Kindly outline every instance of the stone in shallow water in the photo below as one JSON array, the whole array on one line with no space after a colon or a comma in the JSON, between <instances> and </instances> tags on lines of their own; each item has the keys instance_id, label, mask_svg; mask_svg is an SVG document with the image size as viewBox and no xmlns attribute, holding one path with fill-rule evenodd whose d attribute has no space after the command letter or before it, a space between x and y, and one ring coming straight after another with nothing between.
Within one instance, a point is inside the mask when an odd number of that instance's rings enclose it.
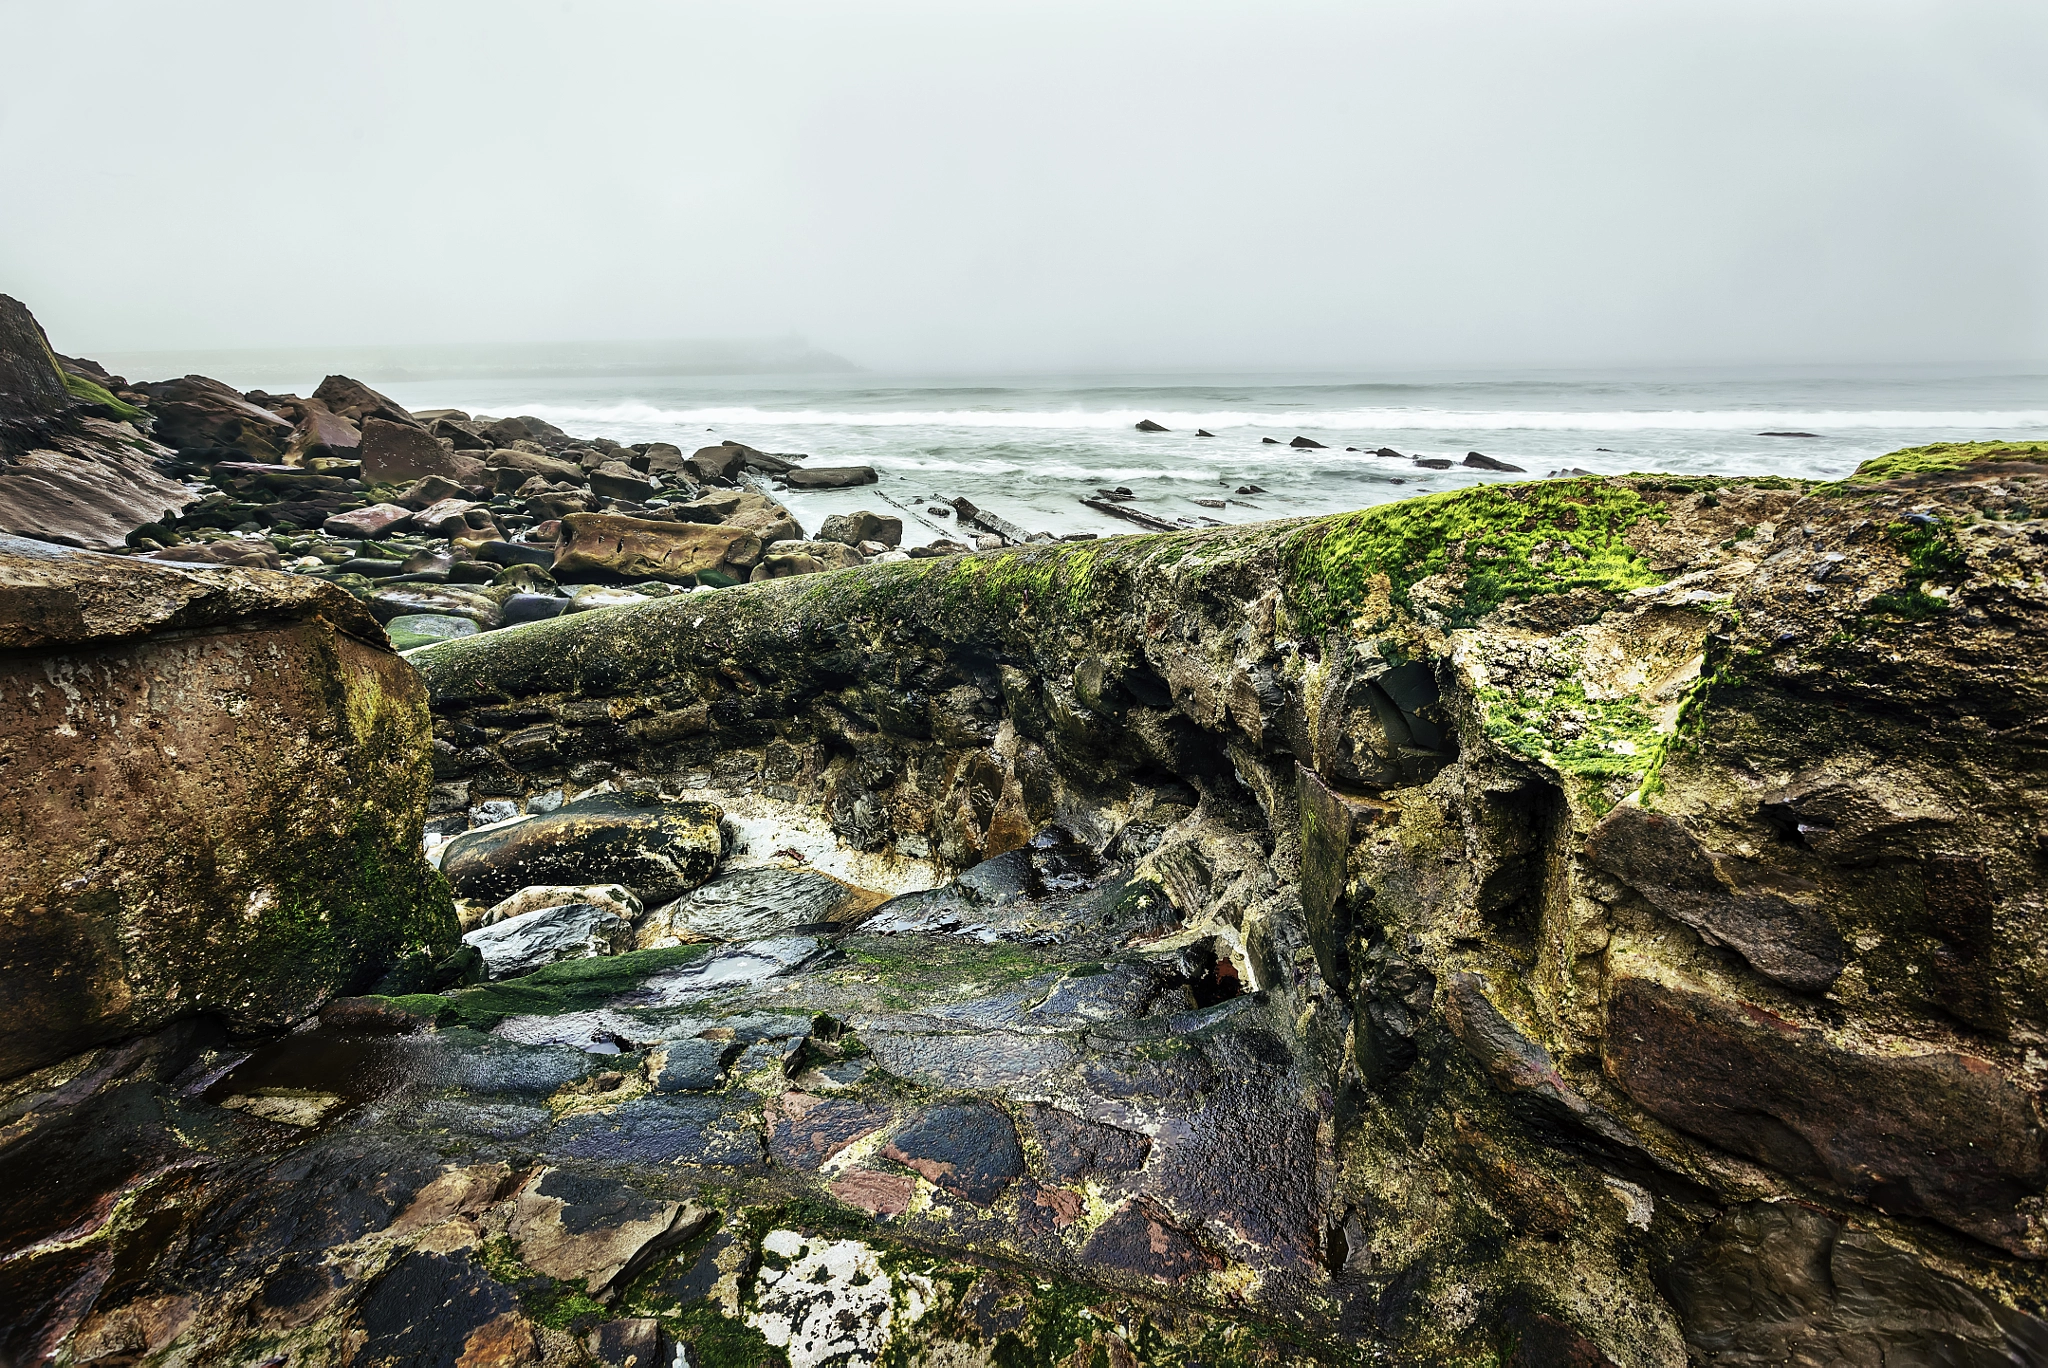
<instances>
[{"instance_id":1,"label":"stone in shallow water","mask_svg":"<svg viewBox=\"0 0 2048 1368\"><path fill-rule=\"evenodd\" d=\"M468 933L464 941L482 953L488 978L496 980L520 976L558 961L621 953L632 948L632 926L610 908L584 903L574 903L527 913Z\"/></svg>"}]
</instances>

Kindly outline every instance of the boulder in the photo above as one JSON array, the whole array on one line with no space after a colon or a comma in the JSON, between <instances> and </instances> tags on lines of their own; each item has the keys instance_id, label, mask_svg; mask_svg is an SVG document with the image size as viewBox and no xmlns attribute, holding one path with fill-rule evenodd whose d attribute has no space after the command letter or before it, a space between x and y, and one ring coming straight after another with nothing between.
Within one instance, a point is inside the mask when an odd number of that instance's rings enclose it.
<instances>
[{"instance_id":1,"label":"boulder","mask_svg":"<svg viewBox=\"0 0 2048 1368\"><path fill-rule=\"evenodd\" d=\"M1289 441L1288 445L1292 448L1299 449L1325 449L1327 445L1305 436L1297 435Z\"/></svg>"},{"instance_id":2,"label":"boulder","mask_svg":"<svg viewBox=\"0 0 2048 1368\"><path fill-rule=\"evenodd\" d=\"M552 484L580 485L585 482L585 473L577 463L510 447L491 450L483 458L487 468L519 471L531 475L540 475Z\"/></svg>"},{"instance_id":3,"label":"boulder","mask_svg":"<svg viewBox=\"0 0 2048 1368\"><path fill-rule=\"evenodd\" d=\"M765 866L728 871L649 914L639 926L637 945L645 949L705 940L746 940L795 933L806 927L844 920L879 903L880 897L813 869Z\"/></svg>"},{"instance_id":4,"label":"boulder","mask_svg":"<svg viewBox=\"0 0 2048 1368\"><path fill-rule=\"evenodd\" d=\"M558 617L571 608L573 602L568 598L550 594L520 592L508 596L500 606L502 622L506 626Z\"/></svg>"},{"instance_id":5,"label":"boulder","mask_svg":"<svg viewBox=\"0 0 2048 1368\"><path fill-rule=\"evenodd\" d=\"M399 404L360 382L345 376L326 376L311 396L332 412L363 426L370 418L407 427L423 427L421 421Z\"/></svg>"},{"instance_id":6,"label":"boulder","mask_svg":"<svg viewBox=\"0 0 2048 1368\"><path fill-rule=\"evenodd\" d=\"M436 474L466 485L481 480L485 466L475 457L454 454L417 425L397 423L374 417L364 421L361 446L364 479L370 484L405 483Z\"/></svg>"},{"instance_id":7,"label":"boulder","mask_svg":"<svg viewBox=\"0 0 2048 1368\"><path fill-rule=\"evenodd\" d=\"M726 566L750 568L760 556L761 538L744 528L681 522L652 521L607 514L572 513L562 518L562 532L553 567L558 578L612 576L627 578L677 577Z\"/></svg>"},{"instance_id":8,"label":"boulder","mask_svg":"<svg viewBox=\"0 0 2048 1368\"><path fill-rule=\"evenodd\" d=\"M347 418L334 413L318 400L307 400L300 403L301 416L285 452L285 463L300 465L315 459L359 460L361 436L359 427Z\"/></svg>"},{"instance_id":9,"label":"boulder","mask_svg":"<svg viewBox=\"0 0 2048 1368\"><path fill-rule=\"evenodd\" d=\"M683 463L683 472L700 483L727 482L743 465L743 453L724 445L701 447Z\"/></svg>"},{"instance_id":10,"label":"boulder","mask_svg":"<svg viewBox=\"0 0 2048 1368\"><path fill-rule=\"evenodd\" d=\"M467 933L463 942L482 953L487 978L498 980L524 975L557 961L621 954L633 948L633 932L630 923L611 908L585 903L574 903L535 910Z\"/></svg>"},{"instance_id":11,"label":"boulder","mask_svg":"<svg viewBox=\"0 0 2048 1368\"><path fill-rule=\"evenodd\" d=\"M465 486L443 476L428 476L414 481L392 501L404 508L418 512L444 500L463 497L470 492Z\"/></svg>"},{"instance_id":12,"label":"boulder","mask_svg":"<svg viewBox=\"0 0 2048 1368\"><path fill-rule=\"evenodd\" d=\"M878 482L878 475L873 468L865 466L850 467L820 467L792 470L786 478L791 489L822 489L855 487Z\"/></svg>"},{"instance_id":13,"label":"boulder","mask_svg":"<svg viewBox=\"0 0 2048 1368\"><path fill-rule=\"evenodd\" d=\"M489 908L483 916L481 924L488 926L536 911L576 903L593 905L604 908L629 921L637 921L644 913L643 903L630 890L619 884L590 884L586 885L538 885L525 888Z\"/></svg>"},{"instance_id":14,"label":"boulder","mask_svg":"<svg viewBox=\"0 0 2048 1368\"><path fill-rule=\"evenodd\" d=\"M888 548L900 545L903 527L901 517L885 517L863 510L855 513L828 516L820 526L817 539L857 546L861 541L875 541Z\"/></svg>"},{"instance_id":15,"label":"boulder","mask_svg":"<svg viewBox=\"0 0 2048 1368\"><path fill-rule=\"evenodd\" d=\"M429 434L439 440L444 440L459 451L471 451L479 454L490 451L494 444L477 433L467 422L449 418L438 418L426 423Z\"/></svg>"},{"instance_id":16,"label":"boulder","mask_svg":"<svg viewBox=\"0 0 2048 1368\"><path fill-rule=\"evenodd\" d=\"M456 837L445 852L441 868L460 897L501 900L526 887L547 884L619 883L645 901L671 899L707 880L723 852L722 811L716 804L699 801L666 802L651 795L628 792L585 798L548 813Z\"/></svg>"},{"instance_id":17,"label":"boulder","mask_svg":"<svg viewBox=\"0 0 2048 1368\"><path fill-rule=\"evenodd\" d=\"M310 579L225 567L201 569L0 538L0 766L9 777L0 804L0 1017L0 1078L201 1012L246 1030L280 1029L407 953L450 954L458 929L444 887L419 856L419 834L432 781L425 689L366 611L343 591Z\"/></svg>"},{"instance_id":18,"label":"boulder","mask_svg":"<svg viewBox=\"0 0 2048 1368\"><path fill-rule=\"evenodd\" d=\"M587 473L587 478L592 492L602 497L639 503L659 491L660 485L648 479L625 462L610 459Z\"/></svg>"},{"instance_id":19,"label":"boulder","mask_svg":"<svg viewBox=\"0 0 2048 1368\"><path fill-rule=\"evenodd\" d=\"M826 569L845 568L862 564L861 554L854 548L842 542L821 540L817 541L794 541L777 543L772 554L816 557Z\"/></svg>"},{"instance_id":20,"label":"boulder","mask_svg":"<svg viewBox=\"0 0 2048 1368\"><path fill-rule=\"evenodd\" d=\"M502 616L497 604L484 595L453 586L413 583L383 586L372 592L366 602L369 611L382 623L399 617L414 615L450 616L466 618L483 630L490 630L502 625Z\"/></svg>"},{"instance_id":21,"label":"boulder","mask_svg":"<svg viewBox=\"0 0 2048 1368\"><path fill-rule=\"evenodd\" d=\"M248 402L241 393L216 380L197 375L137 387L149 396L155 439L176 449L240 454L259 462L281 461L293 434L292 424L274 412Z\"/></svg>"},{"instance_id":22,"label":"boulder","mask_svg":"<svg viewBox=\"0 0 2048 1368\"><path fill-rule=\"evenodd\" d=\"M645 462L644 468L647 473L655 475L685 474L685 457L679 448L669 443L655 442L646 445L642 458Z\"/></svg>"},{"instance_id":23,"label":"boulder","mask_svg":"<svg viewBox=\"0 0 2048 1368\"><path fill-rule=\"evenodd\" d=\"M439 500L414 515L414 526L429 537L446 538L470 536L488 529L495 533L495 527L487 506L470 500L450 497Z\"/></svg>"},{"instance_id":24,"label":"boulder","mask_svg":"<svg viewBox=\"0 0 2048 1368\"><path fill-rule=\"evenodd\" d=\"M502 447L510 447L514 442L528 439L532 436L523 420L511 417L487 421L479 419L478 435L495 442Z\"/></svg>"},{"instance_id":25,"label":"boulder","mask_svg":"<svg viewBox=\"0 0 2048 1368\"><path fill-rule=\"evenodd\" d=\"M21 420L52 417L72 407L75 402L42 329L25 305L9 296L0 295L0 417Z\"/></svg>"},{"instance_id":26,"label":"boulder","mask_svg":"<svg viewBox=\"0 0 2048 1368\"><path fill-rule=\"evenodd\" d=\"M358 539L373 539L398 532L408 523L412 515L410 510L391 503L382 503L334 515L324 521L323 530L330 536Z\"/></svg>"},{"instance_id":27,"label":"boulder","mask_svg":"<svg viewBox=\"0 0 2048 1368\"><path fill-rule=\"evenodd\" d=\"M1487 456L1474 450L1467 453L1462 463L1465 467L1500 472L1525 473L1525 468Z\"/></svg>"},{"instance_id":28,"label":"boulder","mask_svg":"<svg viewBox=\"0 0 2048 1368\"><path fill-rule=\"evenodd\" d=\"M1143 419L1135 424L1135 430L1143 432L1154 433L1166 432L1171 430L1153 420Z\"/></svg>"}]
</instances>

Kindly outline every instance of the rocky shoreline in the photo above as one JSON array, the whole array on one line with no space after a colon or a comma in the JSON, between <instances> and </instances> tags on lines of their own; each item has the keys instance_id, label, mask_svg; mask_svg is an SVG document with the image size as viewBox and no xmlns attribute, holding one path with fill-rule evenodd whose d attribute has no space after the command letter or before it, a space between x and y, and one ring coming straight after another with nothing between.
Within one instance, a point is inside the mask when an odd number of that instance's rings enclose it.
<instances>
[{"instance_id":1,"label":"rocky shoreline","mask_svg":"<svg viewBox=\"0 0 2048 1368\"><path fill-rule=\"evenodd\" d=\"M43 537L0 536L0 968L10 1027L0 1081L0 1359L69 1364L1514 1364L2020 1364L2048 1360L2048 1143L2039 1078L2048 989L2042 941L2048 446L1981 444L1898 452L1837 483L1651 475L1484 486L1329 518L1056 544L956 508L989 544L913 558L872 514L834 520L807 542L771 489L817 469L752 449L585 445L529 420L407 413L338 376L309 399L124 382L0 347L0 511Z\"/></svg>"}]
</instances>

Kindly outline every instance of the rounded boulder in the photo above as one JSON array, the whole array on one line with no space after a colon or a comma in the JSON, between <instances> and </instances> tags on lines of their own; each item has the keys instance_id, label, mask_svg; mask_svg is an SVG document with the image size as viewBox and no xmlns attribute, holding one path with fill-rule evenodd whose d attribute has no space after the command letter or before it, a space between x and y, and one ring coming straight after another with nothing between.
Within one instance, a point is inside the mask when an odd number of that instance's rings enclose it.
<instances>
[{"instance_id":1,"label":"rounded boulder","mask_svg":"<svg viewBox=\"0 0 2048 1368\"><path fill-rule=\"evenodd\" d=\"M496 903L531 885L622 884L646 903L671 899L707 881L723 852L722 809L706 801L665 801L651 794L613 793L580 800L545 814L459 836L447 846L441 867L458 897Z\"/></svg>"}]
</instances>

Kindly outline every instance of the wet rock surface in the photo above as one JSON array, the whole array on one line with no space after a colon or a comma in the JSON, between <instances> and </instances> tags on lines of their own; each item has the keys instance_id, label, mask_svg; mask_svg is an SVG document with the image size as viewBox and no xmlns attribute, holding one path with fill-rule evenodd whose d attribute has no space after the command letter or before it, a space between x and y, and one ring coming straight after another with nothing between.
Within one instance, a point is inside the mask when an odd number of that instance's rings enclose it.
<instances>
[{"instance_id":1,"label":"wet rock surface","mask_svg":"<svg viewBox=\"0 0 2048 1368\"><path fill-rule=\"evenodd\" d=\"M251 1040L201 1018L20 1075L0 1090L0 1166L59 1177L10 1185L0 1296L20 1313L5 1352L232 1362L579 1362L683 1351L690 1363L2029 1362L2043 1353L2043 1137L2030 1043L2048 1022L2034 830L2045 547L2032 514L2048 470L2024 453L1911 454L1838 485L1646 478L1503 486L1313 523L930 560L648 604L609 624L583 614L427 647L438 814L503 824L437 850L466 887L464 855L599 797L636 812L715 803L702 875L665 896L589 859L507 870L485 897L623 884L637 948L493 981L335 1003L315 1029ZM689 458L702 472L746 467L728 447Z\"/></svg>"}]
</instances>

